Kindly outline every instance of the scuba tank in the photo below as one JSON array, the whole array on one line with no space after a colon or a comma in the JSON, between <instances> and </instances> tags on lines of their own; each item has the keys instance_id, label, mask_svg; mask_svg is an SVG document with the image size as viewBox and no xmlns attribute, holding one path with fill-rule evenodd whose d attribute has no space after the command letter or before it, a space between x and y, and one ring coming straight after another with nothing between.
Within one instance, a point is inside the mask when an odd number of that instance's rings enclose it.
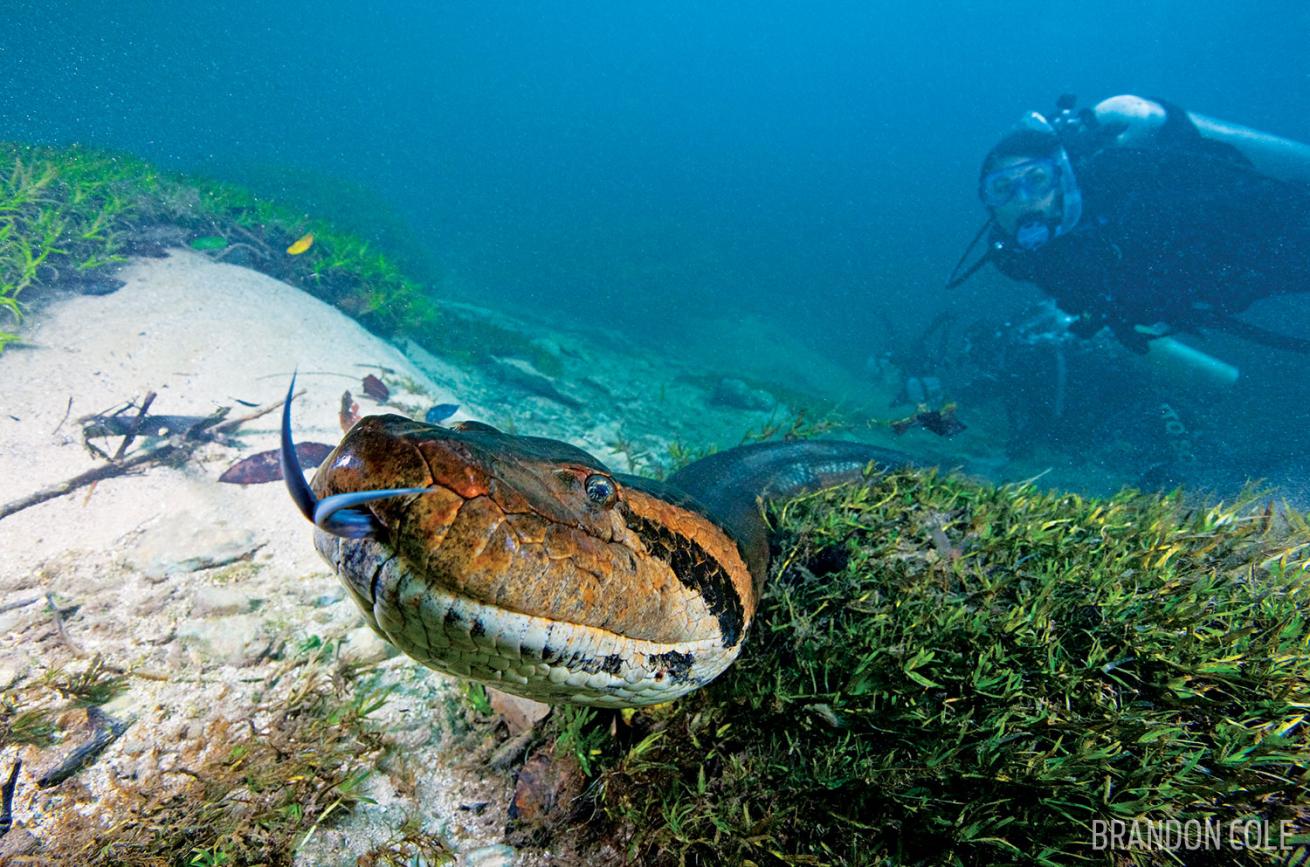
<instances>
[{"instance_id":1,"label":"scuba tank","mask_svg":"<svg viewBox=\"0 0 1310 867\"><path fill-rule=\"evenodd\" d=\"M1216 389L1225 389L1234 385L1240 377L1240 368L1155 329L1138 325L1134 327L1140 334L1154 335L1147 345L1146 358L1151 364L1156 376L1172 385L1202 385Z\"/></svg>"},{"instance_id":2,"label":"scuba tank","mask_svg":"<svg viewBox=\"0 0 1310 867\"><path fill-rule=\"evenodd\" d=\"M1234 123L1194 112L1184 112L1202 138L1234 147L1259 173L1284 181L1310 183L1310 145ZM1126 127L1113 139L1117 145L1144 145L1164 125L1168 117L1168 109L1159 102L1132 95L1120 95L1102 101L1094 107L1093 113L1099 125Z\"/></svg>"}]
</instances>

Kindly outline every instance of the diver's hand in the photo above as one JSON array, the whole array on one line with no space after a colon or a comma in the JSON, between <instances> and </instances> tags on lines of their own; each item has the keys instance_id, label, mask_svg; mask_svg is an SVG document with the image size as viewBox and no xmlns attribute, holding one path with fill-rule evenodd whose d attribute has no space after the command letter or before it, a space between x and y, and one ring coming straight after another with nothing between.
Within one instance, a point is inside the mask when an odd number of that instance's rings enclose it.
<instances>
[{"instance_id":1,"label":"diver's hand","mask_svg":"<svg viewBox=\"0 0 1310 867\"><path fill-rule=\"evenodd\" d=\"M1144 356L1149 350L1149 342L1155 336L1137 330L1133 325L1124 323L1113 323L1110 328L1118 341L1132 352Z\"/></svg>"},{"instance_id":2,"label":"diver's hand","mask_svg":"<svg viewBox=\"0 0 1310 867\"><path fill-rule=\"evenodd\" d=\"M1105 317L1085 312L1076 319L1068 324L1068 330L1077 337L1085 339L1091 338L1106 325Z\"/></svg>"}]
</instances>

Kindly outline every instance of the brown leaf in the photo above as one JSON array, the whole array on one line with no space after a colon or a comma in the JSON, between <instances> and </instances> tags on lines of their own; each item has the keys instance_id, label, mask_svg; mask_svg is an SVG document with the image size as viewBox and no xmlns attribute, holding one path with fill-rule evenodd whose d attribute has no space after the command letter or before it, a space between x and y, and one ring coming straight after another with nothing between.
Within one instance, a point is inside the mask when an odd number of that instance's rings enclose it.
<instances>
[{"instance_id":1,"label":"brown leaf","mask_svg":"<svg viewBox=\"0 0 1310 867\"><path fill-rule=\"evenodd\" d=\"M384 403L388 400L390 392L386 385L376 376L372 374L368 374L363 378L362 385L364 393L380 403Z\"/></svg>"},{"instance_id":2,"label":"brown leaf","mask_svg":"<svg viewBox=\"0 0 1310 867\"><path fill-rule=\"evenodd\" d=\"M351 394L348 390L343 393L339 414L339 420L343 433L348 432L353 425L360 420L359 405L354 401Z\"/></svg>"},{"instance_id":3,"label":"brown leaf","mask_svg":"<svg viewBox=\"0 0 1310 867\"><path fill-rule=\"evenodd\" d=\"M239 484L257 484L277 481L283 479L279 459L279 449L273 449L242 459L227 469L219 478L219 482ZM303 442L296 445L296 452L302 467L318 467L332 450L333 446L312 442Z\"/></svg>"}]
</instances>

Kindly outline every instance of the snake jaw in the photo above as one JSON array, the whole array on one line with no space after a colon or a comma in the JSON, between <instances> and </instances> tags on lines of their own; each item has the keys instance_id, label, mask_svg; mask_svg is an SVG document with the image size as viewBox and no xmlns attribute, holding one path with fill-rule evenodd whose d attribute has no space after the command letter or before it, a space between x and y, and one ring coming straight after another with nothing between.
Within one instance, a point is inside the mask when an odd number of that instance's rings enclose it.
<instances>
[{"instance_id":1,"label":"snake jaw","mask_svg":"<svg viewBox=\"0 0 1310 867\"><path fill-rule=\"evenodd\" d=\"M671 557L667 544L650 533L648 521L633 523L646 495L618 483L598 461L564 443L505 435L493 430L450 431L391 416L370 416L356 424L316 473L312 484L313 510L348 512L367 501L371 531L352 537L320 522L315 546L336 571L372 627L387 640L426 666L451 674L478 679L533 698L612 706L640 705L670 700L711 680L737 656L744 624L742 614L716 610L729 586L722 579L698 585L689 573L709 569L710 553ZM423 496L394 496L419 491Z\"/></svg>"}]
</instances>

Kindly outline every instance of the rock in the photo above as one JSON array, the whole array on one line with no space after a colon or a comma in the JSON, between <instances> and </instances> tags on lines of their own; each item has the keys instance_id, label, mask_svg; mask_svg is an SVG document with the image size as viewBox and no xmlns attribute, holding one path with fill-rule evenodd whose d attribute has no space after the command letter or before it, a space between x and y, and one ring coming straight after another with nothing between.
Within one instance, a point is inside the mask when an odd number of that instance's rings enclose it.
<instances>
[{"instance_id":1,"label":"rock","mask_svg":"<svg viewBox=\"0 0 1310 867\"><path fill-rule=\"evenodd\" d=\"M576 815L585 786L585 778L577 759L570 752L558 756L551 747L534 753L519 771L508 813L511 820L510 842L518 845L545 838Z\"/></svg>"},{"instance_id":2,"label":"rock","mask_svg":"<svg viewBox=\"0 0 1310 867\"><path fill-rule=\"evenodd\" d=\"M67 285L79 294L96 296L112 294L127 284L123 281L105 276L97 276L90 275L66 281Z\"/></svg>"},{"instance_id":3,"label":"rock","mask_svg":"<svg viewBox=\"0 0 1310 867\"><path fill-rule=\"evenodd\" d=\"M203 587L194 592L191 613L192 617L207 618L226 616L250 611L252 607L252 600L248 592L226 587Z\"/></svg>"},{"instance_id":4,"label":"rock","mask_svg":"<svg viewBox=\"0 0 1310 867\"><path fill-rule=\"evenodd\" d=\"M8 690L21 676L18 670L6 665L0 664L0 691Z\"/></svg>"},{"instance_id":5,"label":"rock","mask_svg":"<svg viewBox=\"0 0 1310 867\"><path fill-rule=\"evenodd\" d=\"M313 606L319 608L332 606L345 599L345 590L339 587L332 592L315 596L309 603Z\"/></svg>"},{"instance_id":6,"label":"rock","mask_svg":"<svg viewBox=\"0 0 1310 867\"><path fill-rule=\"evenodd\" d=\"M605 397L610 398L614 397L614 393L612 389L604 383L594 377L584 376L579 381L584 385L596 391Z\"/></svg>"},{"instance_id":7,"label":"rock","mask_svg":"<svg viewBox=\"0 0 1310 867\"><path fill-rule=\"evenodd\" d=\"M0 691L8 690L27 676L31 668L31 660L26 654L12 653L0 660Z\"/></svg>"},{"instance_id":8,"label":"rock","mask_svg":"<svg viewBox=\"0 0 1310 867\"><path fill-rule=\"evenodd\" d=\"M259 661L269 650L270 640L264 633L264 621L254 614L238 614L230 616L208 619L192 619L179 624L177 638L198 654L202 661L239 667L249 666Z\"/></svg>"},{"instance_id":9,"label":"rock","mask_svg":"<svg viewBox=\"0 0 1310 867\"><path fill-rule=\"evenodd\" d=\"M515 358L503 358L492 356L488 362L488 366L492 374L504 383L518 388L529 393L551 400L573 409L580 409L584 406L583 402L559 390L551 379L538 371L526 360Z\"/></svg>"},{"instance_id":10,"label":"rock","mask_svg":"<svg viewBox=\"0 0 1310 867\"><path fill-rule=\"evenodd\" d=\"M487 692L492 709L502 717L512 735L521 733L531 729L550 713L550 705L540 702L506 693L488 686Z\"/></svg>"},{"instance_id":11,"label":"rock","mask_svg":"<svg viewBox=\"0 0 1310 867\"><path fill-rule=\"evenodd\" d=\"M23 863L17 859L26 856L34 856L37 852L40 844L37 838L24 828L16 827L6 833L0 841L0 864Z\"/></svg>"},{"instance_id":12,"label":"rock","mask_svg":"<svg viewBox=\"0 0 1310 867\"><path fill-rule=\"evenodd\" d=\"M30 596L5 606L6 610L0 611L0 635L4 635L17 630L20 624L27 618L36 617L42 618L46 616L43 611L44 605L44 598L37 596Z\"/></svg>"},{"instance_id":13,"label":"rock","mask_svg":"<svg viewBox=\"0 0 1310 867\"><path fill-rule=\"evenodd\" d=\"M381 638L370 627L364 626L350 631L345 637L341 651L341 659L350 665L363 666L378 664L397 654L396 649Z\"/></svg>"},{"instance_id":14,"label":"rock","mask_svg":"<svg viewBox=\"0 0 1310 867\"><path fill-rule=\"evenodd\" d=\"M127 556L128 564L151 580L160 581L172 574L222 566L250 557L261 545L251 530L232 526L211 516L199 516L184 511L152 526L145 531Z\"/></svg>"},{"instance_id":15,"label":"rock","mask_svg":"<svg viewBox=\"0 0 1310 867\"><path fill-rule=\"evenodd\" d=\"M563 352L559 343L553 339L548 337L540 336L530 340L529 345L543 354L557 359L561 358Z\"/></svg>"},{"instance_id":16,"label":"rock","mask_svg":"<svg viewBox=\"0 0 1310 867\"><path fill-rule=\"evenodd\" d=\"M752 388L742 380L733 378L723 378L717 385L711 396L711 403L732 408L754 411L767 411L773 409L777 403L776 399L766 391Z\"/></svg>"},{"instance_id":17,"label":"rock","mask_svg":"<svg viewBox=\"0 0 1310 867\"><path fill-rule=\"evenodd\" d=\"M511 867L515 863L516 849L503 844L495 844L464 852L458 862L461 867Z\"/></svg>"}]
</instances>

